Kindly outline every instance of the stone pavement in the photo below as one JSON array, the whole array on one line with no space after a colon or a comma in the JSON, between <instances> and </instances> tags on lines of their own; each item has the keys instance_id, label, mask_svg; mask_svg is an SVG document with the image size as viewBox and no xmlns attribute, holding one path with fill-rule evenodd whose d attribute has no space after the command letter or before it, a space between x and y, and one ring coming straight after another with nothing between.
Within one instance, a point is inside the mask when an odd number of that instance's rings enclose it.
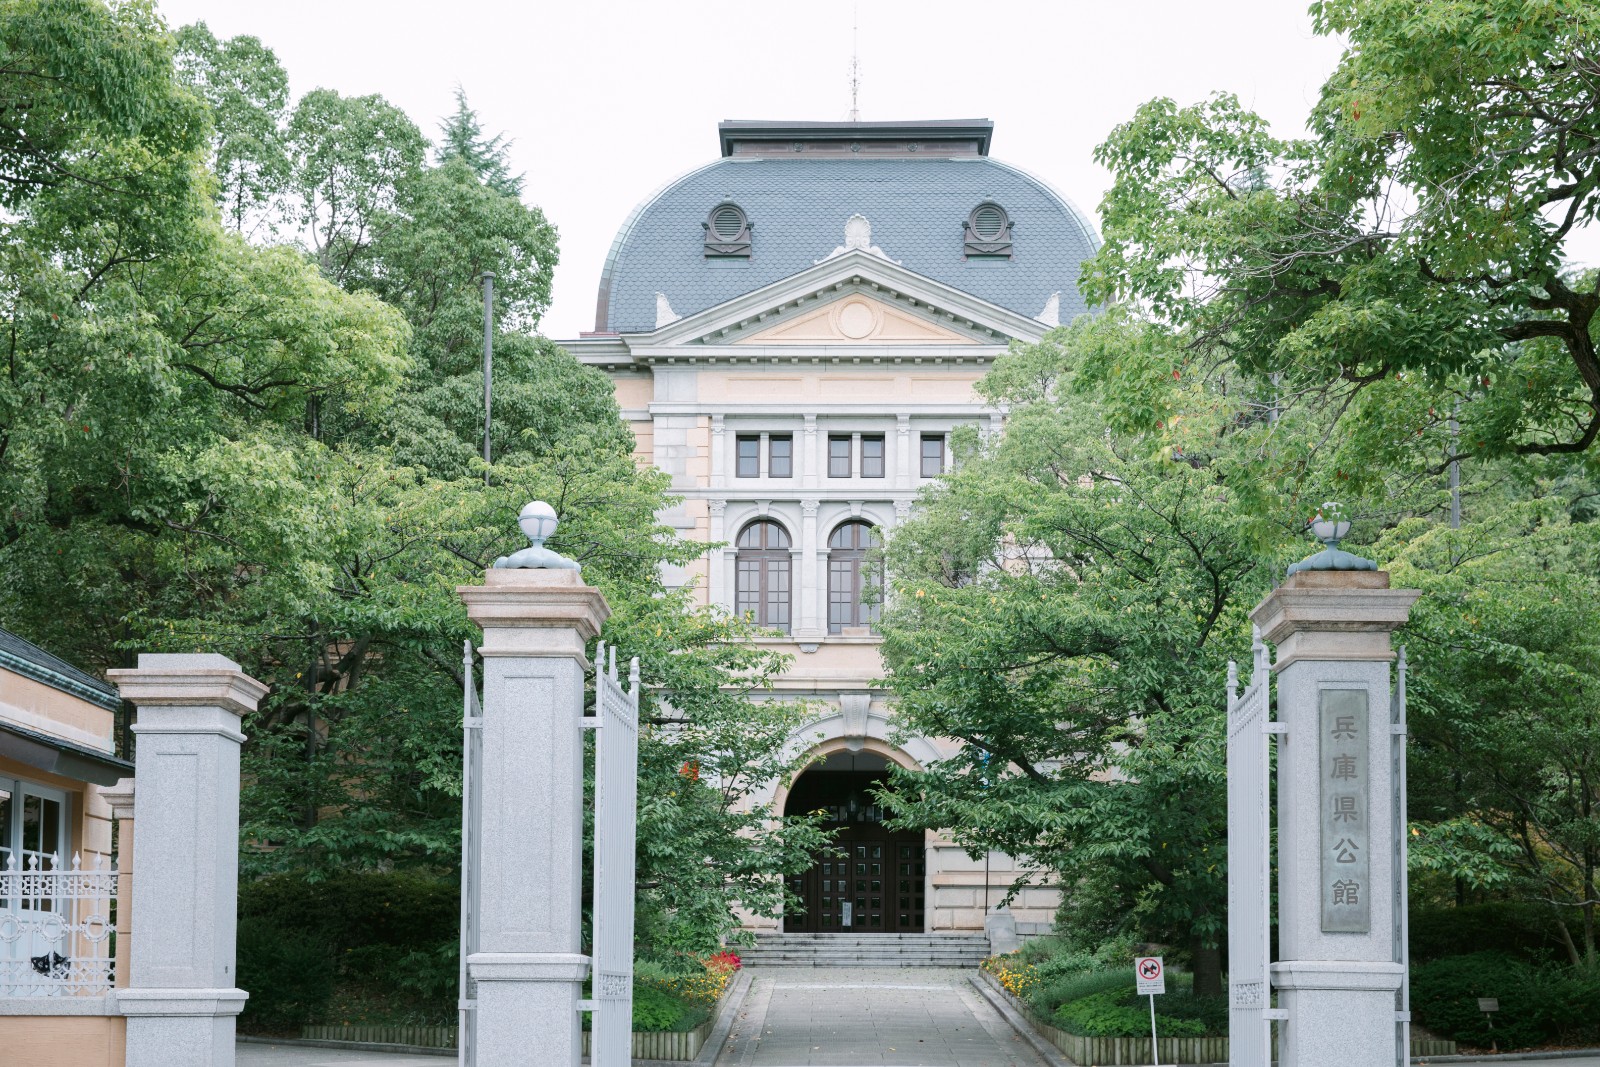
<instances>
[{"instance_id":1,"label":"stone pavement","mask_svg":"<svg viewBox=\"0 0 1600 1067\"><path fill-rule=\"evenodd\" d=\"M716 1067L889 1067L893 1065L937 1067L1043 1067L1044 1061L970 985L966 970L921 969L752 968L752 985Z\"/></svg>"},{"instance_id":2,"label":"stone pavement","mask_svg":"<svg viewBox=\"0 0 1600 1067\"><path fill-rule=\"evenodd\" d=\"M454 1054L428 1055L333 1049L299 1045L279 1045L240 1041L236 1047L236 1067L444 1067L455 1062Z\"/></svg>"}]
</instances>

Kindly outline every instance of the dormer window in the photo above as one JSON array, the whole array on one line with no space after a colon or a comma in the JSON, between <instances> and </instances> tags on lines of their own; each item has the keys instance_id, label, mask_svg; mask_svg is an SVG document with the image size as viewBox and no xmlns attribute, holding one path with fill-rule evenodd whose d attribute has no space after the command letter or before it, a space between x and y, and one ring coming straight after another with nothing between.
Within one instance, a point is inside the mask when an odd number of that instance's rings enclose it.
<instances>
[{"instance_id":1,"label":"dormer window","mask_svg":"<svg viewBox=\"0 0 1600 1067\"><path fill-rule=\"evenodd\" d=\"M736 257L748 258L751 254L751 225L744 211L735 203L725 202L714 206L704 224L704 255L709 258Z\"/></svg>"},{"instance_id":2,"label":"dormer window","mask_svg":"<svg viewBox=\"0 0 1600 1067\"><path fill-rule=\"evenodd\" d=\"M964 226L964 257L1010 258L1012 254L1012 223L1006 211L999 205L993 202L983 202L973 209Z\"/></svg>"}]
</instances>

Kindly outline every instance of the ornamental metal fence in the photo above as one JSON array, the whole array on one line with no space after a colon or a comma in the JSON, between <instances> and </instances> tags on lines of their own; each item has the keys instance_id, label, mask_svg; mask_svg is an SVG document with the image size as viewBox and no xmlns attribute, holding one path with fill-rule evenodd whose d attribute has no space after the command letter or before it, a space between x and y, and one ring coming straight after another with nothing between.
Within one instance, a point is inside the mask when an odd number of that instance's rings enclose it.
<instances>
[{"instance_id":1,"label":"ornamental metal fence","mask_svg":"<svg viewBox=\"0 0 1600 1067\"><path fill-rule=\"evenodd\" d=\"M30 855L21 867L14 851L0 870L0 997L102 996L113 988L115 977L115 942L114 931L118 871L97 855L86 869L80 855L74 854L70 866L63 866L57 855Z\"/></svg>"}]
</instances>

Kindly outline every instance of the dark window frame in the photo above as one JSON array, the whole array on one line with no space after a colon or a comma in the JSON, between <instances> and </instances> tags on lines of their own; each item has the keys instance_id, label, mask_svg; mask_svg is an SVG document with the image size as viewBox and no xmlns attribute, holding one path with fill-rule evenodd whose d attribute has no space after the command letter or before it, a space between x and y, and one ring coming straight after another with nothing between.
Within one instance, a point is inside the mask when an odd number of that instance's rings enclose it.
<instances>
[{"instance_id":1,"label":"dark window frame","mask_svg":"<svg viewBox=\"0 0 1600 1067\"><path fill-rule=\"evenodd\" d=\"M772 434L768 436L767 457L768 465L767 476L771 478L793 478L794 447L793 434L784 434ZM781 441L786 448L786 453L780 456L775 448ZM779 474L780 459L784 470Z\"/></svg>"},{"instance_id":2,"label":"dark window frame","mask_svg":"<svg viewBox=\"0 0 1600 1067\"><path fill-rule=\"evenodd\" d=\"M851 478L853 469L855 451L853 437L849 435L830 434L828 438L828 478ZM841 442L845 448L843 456L836 455L834 445Z\"/></svg>"},{"instance_id":3,"label":"dark window frame","mask_svg":"<svg viewBox=\"0 0 1600 1067\"><path fill-rule=\"evenodd\" d=\"M750 521L740 531L736 541L735 569L736 573L735 611L760 626L787 632L791 629L793 600L791 538L787 530L775 520L764 518Z\"/></svg>"},{"instance_id":4,"label":"dark window frame","mask_svg":"<svg viewBox=\"0 0 1600 1067\"><path fill-rule=\"evenodd\" d=\"M840 634L846 628L868 627L875 630L881 614L881 598L869 603L862 596L870 586L881 590L881 575L864 575L869 554L879 543L877 526L865 520L849 519L835 526L828 539L828 630L830 634Z\"/></svg>"},{"instance_id":5,"label":"dark window frame","mask_svg":"<svg viewBox=\"0 0 1600 1067\"><path fill-rule=\"evenodd\" d=\"M738 434L735 438L735 477L740 478L756 478L760 476L761 443L759 434ZM748 456L743 453L746 445L754 446ZM746 460L753 466L746 470Z\"/></svg>"},{"instance_id":6,"label":"dark window frame","mask_svg":"<svg viewBox=\"0 0 1600 1067\"><path fill-rule=\"evenodd\" d=\"M919 445L919 471L922 478L934 478L946 473L948 450L946 435L926 433L921 435ZM937 444L937 452L935 456L929 456L928 451L929 444ZM937 470L929 474L929 459L936 461Z\"/></svg>"},{"instance_id":7,"label":"dark window frame","mask_svg":"<svg viewBox=\"0 0 1600 1067\"><path fill-rule=\"evenodd\" d=\"M861 446L860 465L860 477L865 478L873 478L880 479L886 477L887 469L887 439L885 435L879 434L865 434L860 437ZM877 469L876 473L869 472L868 465L869 456L868 451L869 442L878 445L878 454L875 458L877 462Z\"/></svg>"}]
</instances>

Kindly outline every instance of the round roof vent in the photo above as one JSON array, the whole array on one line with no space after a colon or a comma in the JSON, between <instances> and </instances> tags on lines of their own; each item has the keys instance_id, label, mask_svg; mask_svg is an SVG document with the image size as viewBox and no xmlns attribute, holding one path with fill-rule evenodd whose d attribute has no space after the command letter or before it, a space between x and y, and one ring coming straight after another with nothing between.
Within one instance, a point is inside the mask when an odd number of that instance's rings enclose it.
<instances>
[{"instance_id":1,"label":"round roof vent","mask_svg":"<svg viewBox=\"0 0 1600 1067\"><path fill-rule=\"evenodd\" d=\"M743 210L736 204L726 201L713 207L703 225L705 232L704 246L706 255L713 257L749 257L751 249L750 224Z\"/></svg>"},{"instance_id":2,"label":"round roof vent","mask_svg":"<svg viewBox=\"0 0 1600 1067\"><path fill-rule=\"evenodd\" d=\"M998 238L1005 230L1007 219L1006 212L996 204L989 203L978 206L972 217L972 228L976 236L983 240L989 241Z\"/></svg>"}]
</instances>

